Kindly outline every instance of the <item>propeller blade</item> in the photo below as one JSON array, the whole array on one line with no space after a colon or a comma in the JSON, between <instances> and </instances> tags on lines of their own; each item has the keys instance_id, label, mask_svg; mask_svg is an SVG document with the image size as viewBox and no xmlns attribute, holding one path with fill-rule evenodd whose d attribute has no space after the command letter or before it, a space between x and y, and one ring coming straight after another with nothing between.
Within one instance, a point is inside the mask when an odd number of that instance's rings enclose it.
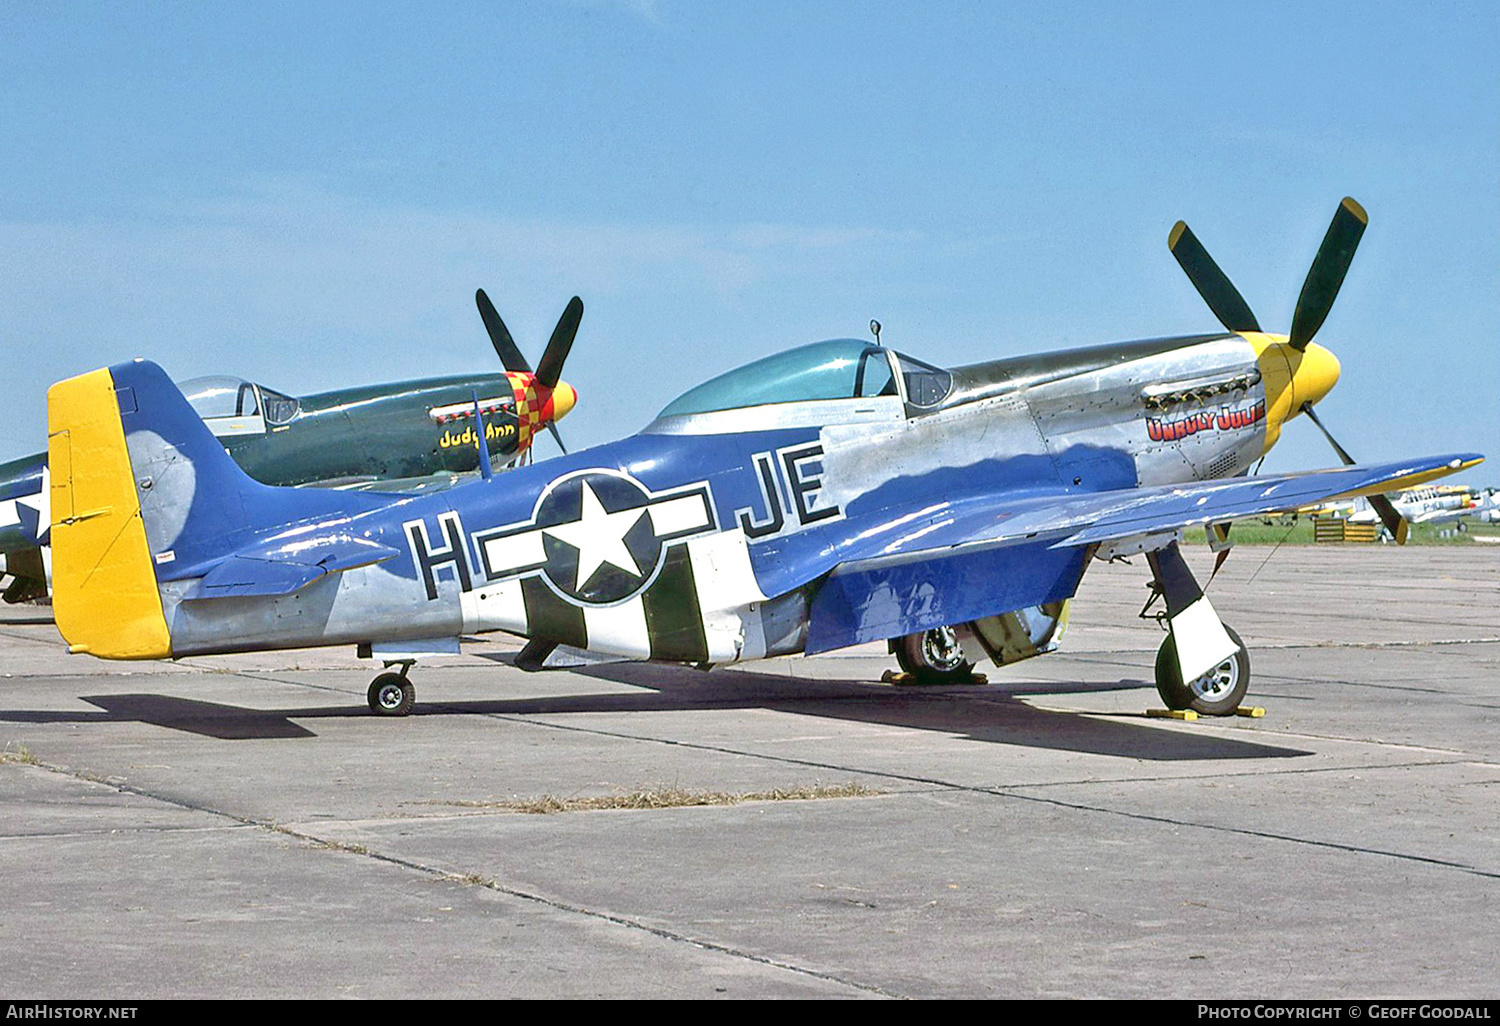
<instances>
[{"instance_id":1,"label":"propeller blade","mask_svg":"<svg viewBox=\"0 0 1500 1026\"><path fill-rule=\"evenodd\" d=\"M549 421L547 426L557 444L564 454L568 452L562 440L560 433L556 427L554 422Z\"/></svg>"},{"instance_id":2,"label":"propeller blade","mask_svg":"<svg viewBox=\"0 0 1500 1026\"><path fill-rule=\"evenodd\" d=\"M1342 448L1323 424L1314 411L1312 402L1305 402L1301 407L1301 411L1315 424L1324 435L1344 465L1352 465L1356 463L1355 459Z\"/></svg>"},{"instance_id":3,"label":"propeller blade","mask_svg":"<svg viewBox=\"0 0 1500 1026\"><path fill-rule=\"evenodd\" d=\"M539 384L553 389L560 379L562 368L573 343L583 312L583 302L576 295L568 303L551 337L537 368L536 377Z\"/></svg>"},{"instance_id":4,"label":"propeller blade","mask_svg":"<svg viewBox=\"0 0 1500 1026\"><path fill-rule=\"evenodd\" d=\"M1340 289L1361 237L1368 223L1368 215L1354 199L1345 196L1338 208L1306 278L1294 312L1289 341L1292 348L1303 351L1322 325Z\"/></svg>"},{"instance_id":5,"label":"propeller blade","mask_svg":"<svg viewBox=\"0 0 1500 1026\"><path fill-rule=\"evenodd\" d=\"M1261 332L1260 327L1253 313L1241 295L1185 223L1178 220L1169 234L1169 248L1199 293L1222 324L1231 331L1240 332L1246 331Z\"/></svg>"},{"instance_id":6,"label":"propeller blade","mask_svg":"<svg viewBox=\"0 0 1500 1026\"><path fill-rule=\"evenodd\" d=\"M509 331L483 289L476 291L476 304L496 352L507 371L530 373L531 367L519 349Z\"/></svg>"},{"instance_id":7,"label":"propeller blade","mask_svg":"<svg viewBox=\"0 0 1500 1026\"><path fill-rule=\"evenodd\" d=\"M1373 494L1366 497L1371 506L1398 545L1405 545L1409 532L1409 522L1404 519L1387 496L1380 494ZM1341 460L1346 465L1353 465L1356 461L1339 444L1314 413L1312 403L1304 403L1301 409L1325 436Z\"/></svg>"},{"instance_id":8,"label":"propeller blade","mask_svg":"<svg viewBox=\"0 0 1500 1026\"><path fill-rule=\"evenodd\" d=\"M1204 525L1210 549L1217 554L1209 580L1210 584L1228 558L1232 548L1230 540L1231 522L1221 522Z\"/></svg>"},{"instance_id":9,"label":"propeller blade","mask_svg":"<svg viewBox=\"0 0 1500 1026\"><path fill-rule=\"evenodd\" d=\"M1217 554L1213 568L1210 575L1209 582L1211 584L1214 578L1228 558L1232 550L1226 547Z\"/></svg>"},{"instance_id":10,"label":"propeller blade","mask_svg":"<svg viewBox=\"0 0 1500 1026\"><path fill-rule=\"evenodd\" d=\"M1371 506L1378 514L1383 524L1390 533L1397 544L1402 546L1406 543L1409 531L1409 524L1396 509L1388 497L1382 494L1375 494L1368 497Z\"/></svg>"}]
</instances>

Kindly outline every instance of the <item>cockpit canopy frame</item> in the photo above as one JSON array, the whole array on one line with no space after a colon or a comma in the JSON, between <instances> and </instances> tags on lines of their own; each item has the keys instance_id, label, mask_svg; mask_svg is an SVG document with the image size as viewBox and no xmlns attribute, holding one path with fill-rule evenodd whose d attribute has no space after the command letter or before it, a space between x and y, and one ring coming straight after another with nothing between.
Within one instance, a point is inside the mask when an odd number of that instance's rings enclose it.
<instances>
[{"instance_id":1,"label":"cockpit canopy frame","mask_svg":"<svg viewBox=\"0 0 1500 1026\"><path fill-rule=\"evenodd\" d=\"M657 419L704 414L767 405L846 400L880 396L899 396L912 413L937 407L952 390L952 373L870 342L856 339L833 339L809 344L769 356L717 376L683 393L662 410Z\"/></svg>"},{"instance_id":2,"label":"cockpit canopy frame","mask_svg":"<svg viewBox=\"0 0 1500 1026\"><path fill-rule=\"evenodd\" d=\"M178 387L195 411L213 429L235 425L237 433L286 425L300 413L300 400L247 380L229 375L211 375L183 381ZM215 429L215 434L226 433Z\"/></svg>"}]
</instances>

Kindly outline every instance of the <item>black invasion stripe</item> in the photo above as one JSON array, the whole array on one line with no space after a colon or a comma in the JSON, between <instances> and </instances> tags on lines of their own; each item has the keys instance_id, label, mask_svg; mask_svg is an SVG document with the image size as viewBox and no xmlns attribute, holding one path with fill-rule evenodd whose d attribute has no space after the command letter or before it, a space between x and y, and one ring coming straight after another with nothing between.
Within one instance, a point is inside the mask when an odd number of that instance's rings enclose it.
<instances>
[{"instance_id":1,"label":"black invasion stripe","mask_svg":"<svg viewBox=\"0 0 1500 1026\"><path fill-rule=\"evenodd\" d=\"M690 557L686 545L676 545L669 548L664 566L656 581L642 596L652 659L700 663L709 657Z\"/></svg>"},{"instance_id":2,"label":"black invasion stripe","mask_svg":"<svg viewBox=\"0 0 1500 1026\"><path fill-rule=\"evenodd\" d=\"M528 626L528 637L551 640L583 649L589 647L583 609L560 599L538 576L522 579L522 591Z\"/></svg>"}]
</instances>

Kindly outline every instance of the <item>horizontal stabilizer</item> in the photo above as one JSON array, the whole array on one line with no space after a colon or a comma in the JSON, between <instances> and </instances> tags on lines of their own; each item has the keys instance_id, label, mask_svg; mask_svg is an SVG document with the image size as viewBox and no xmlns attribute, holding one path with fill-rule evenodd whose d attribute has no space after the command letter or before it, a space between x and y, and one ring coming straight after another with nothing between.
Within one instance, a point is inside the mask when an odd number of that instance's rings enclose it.
<instances>
[{"instance_id":1,"label":"horizontal stabilizer","mask_svg":"<svg viewBox=\"0 0 1500 1026\"><path fill-rule=\"evenodd\" d=\"M360 537L342 535L293 540L280 539L239 551L220 561L201 579L186 597L192 599L285 595L300 590L323 576L385 561L399 555L395 549Z\"/></svg>"}]
</instances>

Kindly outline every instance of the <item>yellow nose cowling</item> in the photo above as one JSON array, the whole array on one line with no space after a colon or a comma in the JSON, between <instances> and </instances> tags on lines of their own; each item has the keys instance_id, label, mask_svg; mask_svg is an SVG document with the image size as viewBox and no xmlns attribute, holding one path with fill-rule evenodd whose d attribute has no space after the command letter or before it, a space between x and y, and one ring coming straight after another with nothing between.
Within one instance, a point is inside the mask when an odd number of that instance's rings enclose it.
<instances>
[{"instance_id":1,"label":"yellow nose cowling","mask_svg":"<svg viewBox=\"0 0 1500 1026\"><path fill-rule=\"evenodd\" d=\"M1265 439L1263 452L1268 451L1279 439L1282 424L1298 414L1305 403L1316 405L1331 391L1339 379L1340 367L1338 360L1328 349L1310 342L1304 351L1293 349L1287 342L1287 336L1245 332L1244 336L1254 349L1264 384L1266 397Z\"/></svg>"},{"instance_id":2,"label":"yellow nose cowling","mask_svg":"<svg viewBox=\"0 0 1500 1026\"><path fill-rule=\"evenodd\" d=\"M1288 358L1292 368L1292 387L1294 394L1294 409L1300 410L1304 404L1317 404L1333 389L1340 376L1340 362L1330 351L1314 343L1309 343L1301 355L1288 347Z\"/></svg>"},{"instance_id":3,"label":"yellow nose cowling","mask_svg":"<svg viewBox=\"0 0 1500 1026\"><path fill-rule=\"evenodd\" d=\"M552 393L552 412L553 420L560 420L573 408L577 400L577 393L573 386L560 379Z\"/></svg>"}]
</instances>

